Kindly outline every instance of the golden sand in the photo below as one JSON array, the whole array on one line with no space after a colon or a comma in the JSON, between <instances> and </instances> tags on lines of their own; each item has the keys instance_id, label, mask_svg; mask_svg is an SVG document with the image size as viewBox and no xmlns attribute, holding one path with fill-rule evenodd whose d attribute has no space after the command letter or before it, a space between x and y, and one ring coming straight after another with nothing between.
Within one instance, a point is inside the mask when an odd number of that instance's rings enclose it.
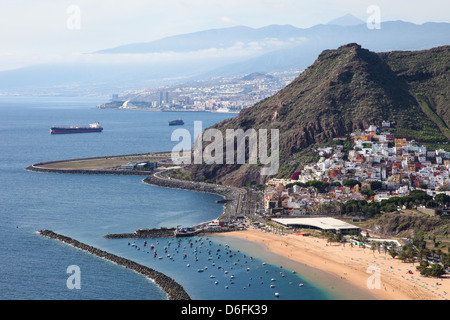
<instances>
[{"instance_id":1,"label":"golden sand","mask_svg":"<svg viewBox=\"0 0 450 320\"><path fill-rule=\"evenodd\" d=\"M440 279L423 277L416 269L417 263L404 263L397 259L393 259L389 254L385 254L383 250L379 252L354 246L338 244L329 244L326 240L310 236L301 236L292 234L286 235L281 235L250 228L247 230L228 233L225 235L262 243L272 252L317 269L330 272L343 280L384 300L441 300L450 298L450 277L445 277ZM411 270L412 274L407 271Z\"/></svg>"}]
</instances>

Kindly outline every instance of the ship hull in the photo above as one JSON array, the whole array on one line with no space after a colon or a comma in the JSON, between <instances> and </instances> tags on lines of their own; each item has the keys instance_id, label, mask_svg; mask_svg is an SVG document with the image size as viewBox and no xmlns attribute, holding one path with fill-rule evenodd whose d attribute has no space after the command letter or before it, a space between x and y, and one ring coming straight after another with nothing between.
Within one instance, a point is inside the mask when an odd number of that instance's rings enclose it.
<instances>
[{"instance_id":1,"label":"ship hull","mask_svg":"<svg viewBox=\"0 0 450 320\"><path fill-rule=\"evenodd\" d=\"M66 134L85 133L98 132L102 132L103 128L70 128L56 127L52 127L50 131L52 135L53 134Z\"/></svg>"}]
</instances>

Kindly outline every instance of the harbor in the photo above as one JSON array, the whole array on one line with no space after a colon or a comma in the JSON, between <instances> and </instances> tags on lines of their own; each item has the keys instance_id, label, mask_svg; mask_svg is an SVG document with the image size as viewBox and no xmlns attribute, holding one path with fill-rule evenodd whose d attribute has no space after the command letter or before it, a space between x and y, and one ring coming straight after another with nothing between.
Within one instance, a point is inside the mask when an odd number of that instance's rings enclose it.
<instances>
[{"instance_id":1,"label":"harbor","mask_svg":"<svg viewBox=\"0 0 450 320\"><path fill-rule=\"evenodd\" d=\"M192 237L181 237L123 240L116 240L126 254L154 268L163 267L167 275L183 273L185 276L182 283L184 287L189 288L198 293L220 295L222 299L231 300L242 299L248 295L263 300L289 300L295 297L302 297L307 300L312 299L327 299L328 297L314 287L310 285L309 281L301 276L302 270L295 271L285 260L278 260L284 265L276 265L258 258L259 254L255 251L256 256L253 256L253 249L247 250L245 242L240 246L230 245L226 242L232 239L215 235L205 235ZM195 298L195 294L191 297Z\"/></svg>"}]
</instances>

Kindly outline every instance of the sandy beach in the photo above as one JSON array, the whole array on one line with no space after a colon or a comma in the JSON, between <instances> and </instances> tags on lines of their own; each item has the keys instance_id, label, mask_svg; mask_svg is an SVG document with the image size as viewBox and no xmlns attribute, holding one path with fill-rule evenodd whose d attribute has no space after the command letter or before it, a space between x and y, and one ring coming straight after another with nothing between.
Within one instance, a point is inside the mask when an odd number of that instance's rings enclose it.
<instances>
[{"instance_id":1,"label":"sandy beach","mask_svg":"<svg viewBox=\"0 0 450 320\"><path fill-rule=\"evenodd\" d=\"M261 243L265 245L269 251L314 268L329 272L359 288L374 295L383 300L447 300L450 296L450 280L448 276L440 279L423 277L416 269L417 263L404 263L385 254L383 250L374 252L368 248L364 249L356 246L337 244L328 244L326 240L311 236L301 236L292 234L282 235L262 231L258 229L250 228L246 230L227 233L227 235ZM407 273L410 269L413 274Z\"/></svg>"}]
</instances>

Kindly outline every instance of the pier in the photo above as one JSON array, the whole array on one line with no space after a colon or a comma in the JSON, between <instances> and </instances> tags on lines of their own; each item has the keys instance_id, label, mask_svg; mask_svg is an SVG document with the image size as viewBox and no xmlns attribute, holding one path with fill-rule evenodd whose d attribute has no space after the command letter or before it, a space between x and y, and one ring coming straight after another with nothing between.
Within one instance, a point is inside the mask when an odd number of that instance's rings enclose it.
<instances>
[{"instance_id":1,"label":"pier","mask_svg":"<svg viewBox=\"0 0 450 320\"><path fill-rule=\"evenodd\" d=\"M139 273L152 280L167 294L169 300L191 300L190 297L181 285L176 282L176 281L160 272L127 259L123 258L99 249L80 242L76 240L56 233L50 230L42 230L37 232L43 236L52 239L54 239L77 248L101 258L105 259L116 264Z\"/></svg>"},{"instance_id":2,"label":"pier","mask_svg":"<svg viewBox=\"0 0 450 320\"><path fill-rule=\"evenodd\" d=\"M49 161L32 164L25 169L27 170L37 172L73 174L89 174L112 175L129 175L146 176L152 174L154 170L153 168L135 166L131 168L128 164L133 163L158 163L160 167L172 166L170 158L170 152L155 152L151 153L132 154L120 155L106 156Z\"/></svg>"},{"instance_id":3,"label":"pier","mask_svg":"<svg viewBox=\"0 0 450 320\"><path fill-rule=\"evenodd\" d=\"M132 233L106 234L108 235L103 236L108 239L128 239L126 238L135 239L165 238L180 237L190 237L218 233L237 231L239 228L233 225L229 225L225 227L211 227L207 224L201 224L188 229L191 230L187 230L172 228L165 228L143 229L139 229Z\"/></svg>"}]
</instances>

